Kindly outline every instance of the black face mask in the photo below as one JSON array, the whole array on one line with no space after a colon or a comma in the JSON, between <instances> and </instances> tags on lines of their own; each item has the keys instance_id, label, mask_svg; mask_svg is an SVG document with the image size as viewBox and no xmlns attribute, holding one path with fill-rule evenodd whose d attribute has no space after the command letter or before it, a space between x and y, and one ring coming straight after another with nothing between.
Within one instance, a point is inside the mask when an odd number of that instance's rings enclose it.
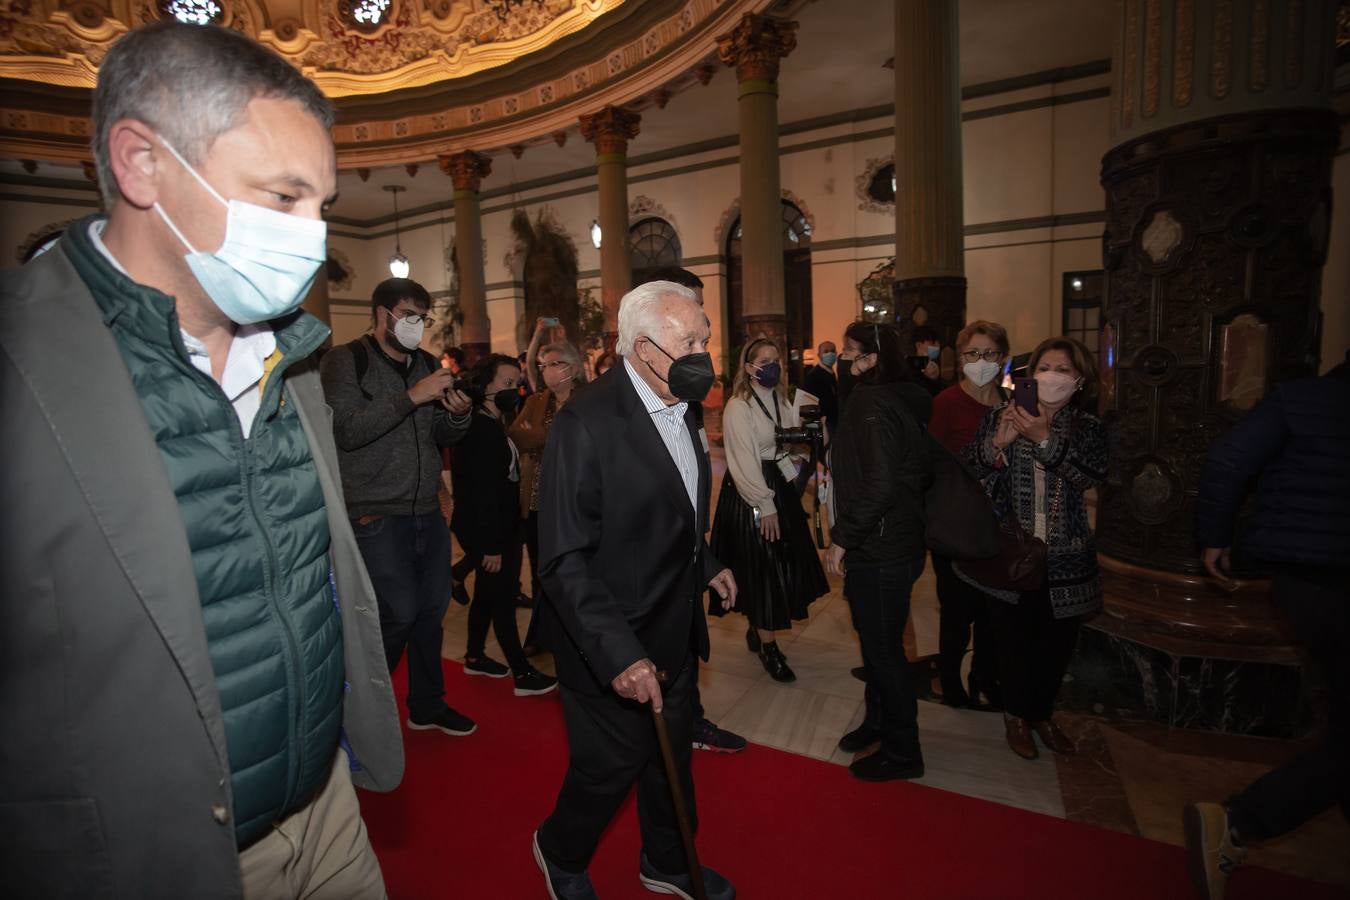
<instances>
[{"instance_id":1,"label":"black face mask","mask_svg":"<svg viewBox=\"0 0 1350 900\"><path fill-rule=\"evenodd\" d=\"M518 405L520 399L520 395L518 389L506 389L495 393L492 398L494 404L501 414L506 415L514 411Z\"/></svg>"},{"instance_id":2,"label":"black face mask","mask_svg":"<svg viewBox=\"0 0 1350 900\"><path fill-rule=\"evenodd\" d=\"M701 402L705 399L716 379L710 354L706 352L694 353L678 358L672 356L654 341L647 339L649 344L655 347L673 361L667 377L663 379L668 385L673 395L679 400L687 402ZM656 375L656 371L648 362L648 366Z\"/></svg>"}]
</instances>

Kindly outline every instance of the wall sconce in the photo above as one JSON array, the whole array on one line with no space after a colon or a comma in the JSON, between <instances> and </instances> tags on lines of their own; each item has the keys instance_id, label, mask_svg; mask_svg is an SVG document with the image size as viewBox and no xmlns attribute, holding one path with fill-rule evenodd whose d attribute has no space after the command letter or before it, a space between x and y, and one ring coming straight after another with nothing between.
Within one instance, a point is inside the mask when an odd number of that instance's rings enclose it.
<instances>
[{"instance_id":1,"label":"wall sconce","mask_svg":"<svg viewBox=\"0 0 1350 900\"><path fill-rule=\"evenodd\" d=\"M406 187L399 185L386 185L383 189L391 193L393 197L395 218L396 252L389 259L389 270L392 277L399 278L407 278L410 271L410 263L407 257L401 252L400 227L397 197L399 193L405 191Z\"/></svg>"},{"instance_id":2,"label":"wall sconce","mask_svg":"<svg viewBox=\"0 0 1350 900\"><path fill-rule=\"evenodd\" d=\"M597 250L601 248L602 238L602 232L597 220L593 220L590 229L590 235L592 243Z\"/></svg>"}]
</instances>

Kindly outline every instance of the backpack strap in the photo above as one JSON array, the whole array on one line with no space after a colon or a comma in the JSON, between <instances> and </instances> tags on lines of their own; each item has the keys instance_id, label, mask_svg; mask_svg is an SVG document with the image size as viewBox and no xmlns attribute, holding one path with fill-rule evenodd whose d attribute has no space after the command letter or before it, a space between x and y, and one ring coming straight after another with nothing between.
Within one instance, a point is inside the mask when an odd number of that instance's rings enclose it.
<instances>
[{"instance_id":1,"label":"backpack strap","mask_svg":"<svg viewBox=\"0 0 1350 900\"><path fill-rule=\"evenodd\" d=\"M351 351L353 356L356 380L357 386L366 400L372 400L373 396L364 388L363 379L369 367L369 354L364 337L351 344Z\"/></svg>"}]
</instances>

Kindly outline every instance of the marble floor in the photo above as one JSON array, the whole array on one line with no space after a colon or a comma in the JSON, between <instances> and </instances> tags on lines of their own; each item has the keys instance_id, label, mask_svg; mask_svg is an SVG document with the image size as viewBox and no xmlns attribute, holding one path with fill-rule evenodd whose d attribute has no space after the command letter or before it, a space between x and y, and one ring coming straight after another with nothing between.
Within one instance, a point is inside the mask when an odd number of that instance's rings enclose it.
<instances>
[{"instance_id":1,"label":"marble floor","mask_svg":"<svg viewBox=\"0 0 1350 900\"><path fill-rule=\"evenodd\" d=\"M1014 755L1004 742L1002 718L995 713L951 709L935 702L919 702L919 721L926 771L922 785L1179 845L1182 841L1181 810L1191 800L1222 799L1303 748L1296 743L1174 730L1153 723L1121 722L1085 716L1065 716L1065 725L1081 747L1075 756L1044 755L1030 762ZM809 618L778 640L798 679L786 686L772 681L745 643L745 620L739 615L710 619L711 661L700 669L700 690L708 718L754 742L846 766L854 757L837 750L838 738L862 720L863 685L848 672L861 661L839 580L831 578L831 592L811 605ZM1253 850L1249 862L1350 888L1350 826L1334 808L1287 837ZM916 584L912 602L912 642L907 639L907 653L922 656L936 653L938 609L931 566ZM466 639L467 609L452 603L445 620L445 657L462 660ZM542 670L552 672L551 658L544 654L533 661ZM522 635L530 613L521 609L519 619ZM494 640L489 638L488 653L501 659Z\"/></svg>"}]
</instances>

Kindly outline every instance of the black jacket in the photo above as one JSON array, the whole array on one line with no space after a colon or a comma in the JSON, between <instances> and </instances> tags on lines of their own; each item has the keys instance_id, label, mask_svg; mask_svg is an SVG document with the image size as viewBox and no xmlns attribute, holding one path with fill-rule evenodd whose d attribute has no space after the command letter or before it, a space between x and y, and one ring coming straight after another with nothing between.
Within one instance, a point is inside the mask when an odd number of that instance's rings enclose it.
<instances>
[{"instance_id":1,"label":"black jacket","mask_svg":"<svg viewBox=\"0 0 1350 900\"><path fill-rule=\"evenodd\" d=\"M838 379L832 370L823 366L817 365L807 370L802 386L804 390L818 398L822 418L831 430L836 428L839 420Z\"/></svg>"},{"instance_id":2,"label":"black jacket","mask_svg":"<svg viewBox=\"0 0 1350 900\"><path fill-rule=\"evenodd\" d=\"M519 483L509 479L513 459L505 429L499 421L476 409L466 435L451 451L451 471L454 500L451 528L466 551L484 555L501 555L512 541L519 541Z\"/></svg>"},{"instance_id":3,"label":"black jacket","mask_svg":"<svg viewBox=\"0 0 1350 900\"><path fill-rule=\"evenodd\" d=\"M712 556L705 541L709 513L710 467L701 430L699 404L690 404L685 417L699 467L698 509L693 508L677 468L621 362L575 397L554 418L545 450L539 501L540 574L550 603L543 609L559 678L567 688L595 695L607 692L614 677L645 656L674 679L692 652L707 659L708 635L701 599L708 582L725 567Z\"/></svg>"},{"instance_id":4,"label":"black jacket","mask_svg":"<svg viewBox=\"0 0 1350 900\"><path fill-rule=\"evenodd\" d=\"M884 562L922 557L926 551L922 498L931 478L925 440L907 397L913 387L904 383L873 385L862 383L852 390L833 444L832 471L836 494L837 519L831 531L832 541L846 549L845 561Z\"/></svg>"},{"instance_id":5,"label":"black jacket","mask_svg":"<svg viewBox=\"0 0 1350 900\"><path fill-rule=\"evenodd\" d=\"M1197 509L1197 536L1200 547L1227 547L1232 545L1240 508L1251 482L1256 479L1256 500L1241 546L1253 557L1264 561L1341 568L1350 567L1350 428L1350 375L1343 366L1337 374L1283 383L1225 435L1212 444L1201 478Z\"/></svg>"}]
</instances>

